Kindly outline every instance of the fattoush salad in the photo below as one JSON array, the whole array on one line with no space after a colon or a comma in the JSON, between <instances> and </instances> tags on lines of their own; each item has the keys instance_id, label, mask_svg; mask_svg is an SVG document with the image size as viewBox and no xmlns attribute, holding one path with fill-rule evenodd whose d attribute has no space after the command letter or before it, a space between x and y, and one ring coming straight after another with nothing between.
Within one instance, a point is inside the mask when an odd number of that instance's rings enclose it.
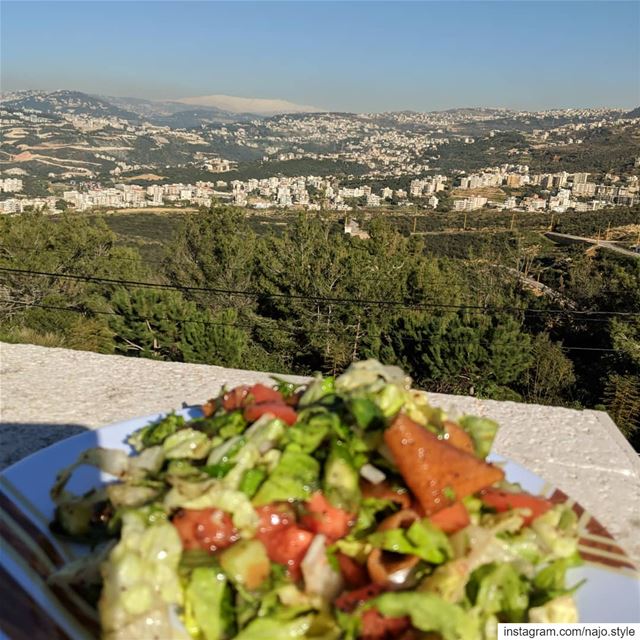
<instances>
[{"instance_id":1,"label":"fattoush salad","mask_svg":"<svg viewBox=\"0 0 640 640\"><path fill-rule=\"evenodd\" d=\"M94 546L91 555L66 566L50 579L72 585L98 610L102 636L107 640L286 640L299 637L320 640L390 639L471 640L496 638L498 622L575 622L578 617L572 594L579 585L567 584L567 570L579 563L576 515L570 508L530 494L506 480L500 464L487 462L498 424L486 418L466 416L454 421L429 403L399 368L369 360L353 363L340 377L317 377L302 387L276 378L272 386L260 384L226 389L202 407L202 416L190 421L174 413L133 433L128 440L133 452L98 448L86 450L72 467L61 472L51 492L56 508L51 528L57 535ZM117 479L78 497L64 487L79 465L93 465Z\"/></svg>"}]
</instances>

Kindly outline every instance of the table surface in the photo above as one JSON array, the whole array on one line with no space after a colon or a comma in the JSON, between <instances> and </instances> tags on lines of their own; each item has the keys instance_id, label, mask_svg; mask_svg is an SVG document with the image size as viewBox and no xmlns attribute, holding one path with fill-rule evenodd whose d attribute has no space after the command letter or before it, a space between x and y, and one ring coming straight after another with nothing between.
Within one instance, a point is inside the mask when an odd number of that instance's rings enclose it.
<instances>
[{"instance_id":1,"label":"table surface","mask_svg":"<svg viewBox=\"0 0 640 640\"><path fill-rule=\"evenodd\" d=\"M184 404L199 404L216 395L221 386L269 380L268 374L213 366L165 362L45 347L0 343L0 469L54 442L87 430L134 417L178 408ZM638 457L606 413L588 410L582 411L546 406L484 400L471 397L429 394L433 404L443 407L452 418L467 413L491 417L501 424L494 449L498 453L520 463L565 492L598 518L637 563L640 559L640 464Z\"/></svg>"}]
</instances>

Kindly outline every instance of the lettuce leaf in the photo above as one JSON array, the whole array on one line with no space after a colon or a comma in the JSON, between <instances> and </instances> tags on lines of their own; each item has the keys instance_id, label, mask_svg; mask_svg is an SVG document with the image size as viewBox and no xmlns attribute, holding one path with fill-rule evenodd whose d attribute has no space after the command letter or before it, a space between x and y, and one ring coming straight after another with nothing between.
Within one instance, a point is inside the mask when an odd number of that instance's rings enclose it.
<instances>
[{"instance_id":1,"label":"lettuce leaf","mask_svg":"<svg viewBox=\"0 0 640 640\"><path fill-rule=\"evenodd\" d=\"M313 407L308 409L303 409L298 415L298 419L295 425L287 429L285 437L285 441L292 449L295 448L305 453L311 453L316 450L335 427L335 423L339 423L339 419L336 414L328 411L324 408L319 408Z\"/></svg>"},{"instance_id":2,"label":"lettuce leaf","mask_svg":"<svg viewBox=\"0 0 640 640\"><path fill-rule=\"evenodd\" d=\"M383 616L392 617L409 616L414 627L423 631L431 631L440 634L444 640L477 640L480 636L477 620L459 606L448 602L431 593L411 592L399 592L397 593L387 593L372 600L368 606L372 606L378 609Z\"/></svg>"},{"instance_id":3,"label":"lettuce leaf","mask_svg":"<svg viewBox=\"0 0 640 640\"><path fill-rule=\"evenodd\" d=\"M320 467L319 463L312 457L304 453L288 449L284 452L275 468L260 488L253 500L254 505L259 506L279 501L306 500L317 486Z\"/></svg>"},{"instance_id":4,"label":"lettuce leaf","mask_svg":"<svg viewBox=\"0 0 640 640\"><path fill-rule=\"evenodd\" d=\"M573 623L578 622L578 612L573 598L569 595L564 595L551 600L543 605L538 607L534 607L529 610L529 622L534 623Z\"/></svg>"},{"instance_id":5,"label":"lettuce leaf","mask_svg":"<svg viewBox=\"0 0 640 640\"><path fill-rule=\"evenodd\" d=\"M335 378L330 376L326 377L318 376L308 385L306 390L301 397L299 401L298 406L302 408L316 403L327 396L335 394Z\"/></svg>"},{"instance_id":6,"label":"lettuce leaf","mask_svg":"<svg viewBox=\"0 0 640 640\"><path fill-rule=\"evenodd\" d=\"M501 614L500 618L510 622L524 622L529 604L529 586L527 580L520 575L511 564L489 564L481 567L473 572L467 585L466 592L470 600L484 615L491 614Z\"/></svg>"},{"instance_id":7,"label":"lettuce leaf","mask_svg":"<svg viewBox=\"0 0 640 640\"><path fill-rule=\"evenodd\" d=\"M569 593L573 593L583 583L581 582L571 587L566 587L566 573L569 568L582 565L582 560L577 552L572 556L558 559L552 562L538 572L533 579L533 593L531 597L532 603L536 606L543 605L549 601Z\"/></svg>"},{"instance_id":8,"label":"lettuce leaf","mask_svg":"<svg viewBox=\"0 0 640 640\"><path fill-rule=\"evenodd\" d=\"M485 459L492 447L498 428L498 423L486 417L468 416L460 418L459 423L462 427L472 438L477 456Z\"/></svg>"},{"instance_id":9,"label":"lettuce leaf","mask_svg":"<svg viewBox=\"0 0 640 640\"><path fill-rule=\"evenodd\" d=\"M231 593L224 575L215 567L198 567L193 570L185 592L185 625L193 637L202 637L206 640L219 640L229 636L234 620L233 612L230 601Z\"/></svg>"},{"instance_id":10,"label":"lettuce leaf","mask_svg":"<svg viewBox=\"0 0 640 640\"><path fill-rule=\"evenodd\" d=\"M357 520L349 535L352 536L357 536L368 532L375 527L377 519L377 515L384 512L395 510L397 506L394 501L370 497L368 498L363 498L360 504Z\"/></svg>"},{"instance_id":11,"label":"lettuce leaf","mask_svg":"<svg viewBox=\"0 0 640 640\"><path fill-rule=\"evenodd\" d=\"M284 621L280 619L264 617L255 619L250 623L237 635L235 640L288 640L298 638L304 638L311 626L314 616L312 615L307 615L288 621Z\"/></svg>"},{"instance_id":12,"label":"lettuce leaf","mask_svg":"<svg viewBox=\"0 0 640 640\"><path fill-rule=\"evenodd\" d=\"M170 413L166 417L155 423L142 428L130 436L128 442L138 451L151 446L162 444L166 438L185 426L185 421L183 417L179 416L174 413Z\"/></svg>"},{"instance_id":13,"label":"lettuce leaf","mask_svg":"<svg viewBox=\"0 0 640 640\"><path fill-rule=\"evenodd\" d=\"M231 411L230 412L220 409L217 413L210 417L197 419L190 423L192 427L204 432L210 436L217 435L225 440L234 436L242 434L247 427L248 423L244 418L241 410Z\"/></svg>"},{"instance_id":14,"label":"lettuce leaf","mask_svg":"<svg viewBox=\"0 0 640 640\"><path fill-rule=\"evenodd\" d=\"M100 620L105 637L122 639L143 636L135 631L145 624L160 637L178 637L171 626L168 614L169 607L183 605L183 594L178 571L182 548L182 543L174 526L164 520L148 527L146 515L132 510L124 513L121 539L111 552L108 560L102 564L103 589L99 601Z\"/></svg>"},{"instance_id":15,"label":"lettuce leaf","mask_svg":"<svg viewBox=\"0 0 640 640\"><path fill-rule=\"evenodd\" d=\"M568 558L574 556L578 550L577 517L571 508L564 505L556 505L548 511L534 520L530 526L535 532L542 547L547 554L547 559Z\"/></svg>"},{"instance_id":16,"label":"lettuce leaf","mask_svg":"<svg viewBox=\"0 0 640 640\"><path fill-rule=\"evenodd\" d=\"M397 553L414 555L432 564L441 564L453 556L453 551L445 534L426 520L414 522L408 529L393 529L385 531L380 531L369 535L368 541L372 546Z\"/></svg>"},{"instance_id":17,"label":"lettuce leaf","mask_svg":"<svg viewBox=\"0 0 640 640\"><path fill-rule=\"evenodd\" d=\"M211 448L211 443L206 434L191 428L184 428L167 437L162 444L166 459L177 459L181 458L194 459L202 459L208 455Z\"/></svg>"}]
</instances>

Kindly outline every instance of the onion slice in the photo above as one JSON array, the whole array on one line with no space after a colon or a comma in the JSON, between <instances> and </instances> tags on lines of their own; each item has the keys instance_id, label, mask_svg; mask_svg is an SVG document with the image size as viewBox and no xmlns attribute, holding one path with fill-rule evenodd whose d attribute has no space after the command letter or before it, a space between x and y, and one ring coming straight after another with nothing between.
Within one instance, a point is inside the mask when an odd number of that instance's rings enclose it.
<instances>
[{"instance_id":1,"label":"onion slice","mask_svg":"<svg viewBox=\"0 0 640 640\"><path fill-rule=\"evenodd\" d=\"M328 561L326 553L326 536L322 534L318 534L314 538L301 564L301 570L303 575L305 586L305 592L310 595L316 595L328 601L332 601L342 590L344 586L344 582L342 576L332 568Z\"/></svg>"},{"instance_id":2,"label":"onion slice","mask_svg":"<svg viewBox=\"0 0 640 640\"><path fill-rule=\"evenodd\" d=\"M380 470L374 466L368 463L366 463L361 467L360 471L360 475L365 479L371 483L376 485L381 483L386 479L386 475Z\"/></svg>"}]
</instances>

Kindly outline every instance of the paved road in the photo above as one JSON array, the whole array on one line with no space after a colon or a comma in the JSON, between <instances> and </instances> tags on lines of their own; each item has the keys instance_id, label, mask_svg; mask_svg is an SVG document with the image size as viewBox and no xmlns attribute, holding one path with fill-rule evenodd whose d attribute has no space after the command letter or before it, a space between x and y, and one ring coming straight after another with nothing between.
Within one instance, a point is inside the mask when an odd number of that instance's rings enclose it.
<instances>
[{"instance_id":1,"label":"paved road","mask_svg":"<svg viewBox=\"0 0 640 640\"><path fill-rule=\"evenodd\" d=\"M640 259L640 254L619 246L614 242L609 241L558 233L554 232L548 232L544 234L550 240L563 244L568 244L581 243L601 247L629 257Z\"/></svg>"}]
</instances>

